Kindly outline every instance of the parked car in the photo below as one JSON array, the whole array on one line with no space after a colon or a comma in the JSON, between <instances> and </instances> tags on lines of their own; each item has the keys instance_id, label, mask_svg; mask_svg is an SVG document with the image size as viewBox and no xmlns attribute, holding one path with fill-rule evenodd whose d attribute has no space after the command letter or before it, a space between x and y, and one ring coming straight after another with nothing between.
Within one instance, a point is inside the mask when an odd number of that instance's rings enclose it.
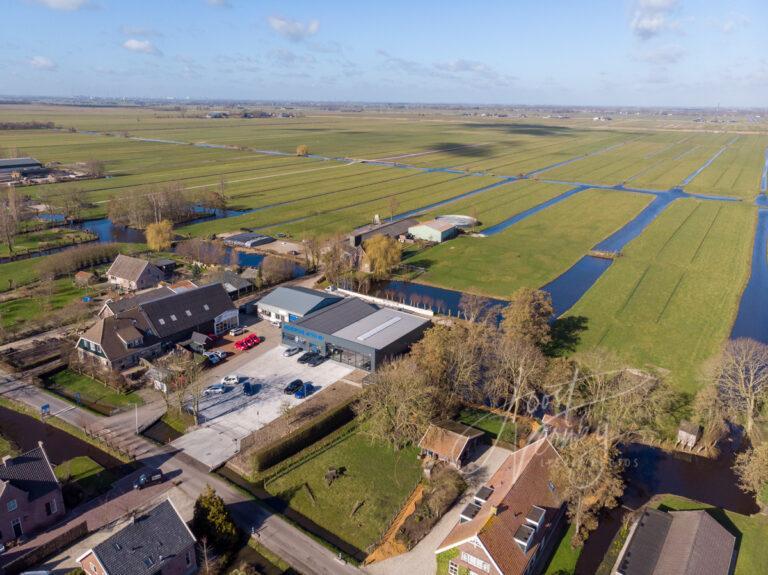
<instances>
[{"instance_id":1,"label":"parked car","mask_svg":"<svg viewBox=\"0 0 768 575\"><path fill-rule=\"evenodd\" d=\"M314 388L312 384L308 383L304 383L299 390L294 393L294 397L297 399L303 399L309 396L314 392Z\"/></svg>"},{"instance_id":2,"label":"parked car","mask_svg":"<svg viewBox=\"0 0 768 575\"><path fill-rule=\"evenodd\" d=\"M250 349L264 341L264 338L260 337L255 334L249 334L249 335L239 340L235 344L235 348L241 350L245 350Z\"/></svg>"},{"instance_id":3,"label":"parked car","mask_svg":"<svg viewBox=\"0 0 768 575\"><path fill-rule=\"evenodd\" d=\"M297 346L293 346L293 347L288 348L283 352L283 356L286 357L290 357L302 351L302 348L301 348Z\"/></svg>"},{"instance_id":4,"label":"parked car","mask_svg":"<svg viewBox=\"0 0 768 575\"><path fill-rule=\"evenodd\" d=\"M284 389L284 393L287 395L291 395L296 393L300 389L301 389L304 383L301 379L297 379L290 382Z\"/></svg>"},{"instance_id":5,"label":"parked car","mask_svg":"<svg viewBox=\"0 0 768 575\"><path fill-rule=\"evenodd\" d=\"M251 396L256 394L260 390L260 385L253 382L249 379L244 382L243 387L243 391L246 396Z\"/></svg>"},{"instance_id":6,"label":"parked car","mask_svg":"<svg viewBox=\"0 0 768 575\"><path fill-rule=\"evenodd\" d=\"M298 359L298 363L306 364L309 361L314 357L318 355L317 352L312 351L308 351L301 355Z\"/></svg>"},{"instance_id":7,"label":"parked car","mask_svg":"<svg viewBox=\"0 0 768 575\"><path fill-rule=\"evenodd\" d=\"M222 361L221 357L217 354L212 352L204 352L203 354L204 356L208 361L211 365L215 365Z\"/></svg>"},{"instance_id":8,"label":"parked car","mask_svg":"<svg viewBox=\"0 0 768 575\"><path fill-rule=\"evenodd\" d=\"M240 326L232 329L229 331L229 335L232 336L238 336L242 334L246 331L244 327Z\"/></svg>"},{"instance_id":9,"label":"parked car","mask_svg":"<svg viewBox=\"0 0 768 575\"><path fill-rule=\"evenodd\" d=\"M309 360L305 363L311 367L316 367L325 362L327 358L328 357L317 354L315 356L309 359Z\"/></svg>"},{"instance_id":10,"label":"parked car","mask_svg":"<svg viewBox=\"0 0 768 575\"><path fill-rule=\"evenodd\" d=\"M142 489L151 485L155 484L160 483L164 480L164 476L161 470L153 470L142 474L134 481L133 486L134 489Z\"/></svg>"},{"instance_id":11,"label":"parked car","mask_svg":"<svg viewBox=\"0 0 768 575\"><path fill-rule=\"evenodd\" d=\"M240 381L239 375L231 374L226 376L221 379L221 384L226 386L227 385L237 385Z\"/></svg>"},{"instance_id":12,"label":"parked car","mask_svg":"<svg viewBox=\"0 0 768 575\"><path fill-rule=\"evenodd\" d=\"M203 392L203 396L208 397L208 396L217 395L225 393L227 389L224 385L220 384L213 384L205 389Z\"/></svg>"}]
</instances>

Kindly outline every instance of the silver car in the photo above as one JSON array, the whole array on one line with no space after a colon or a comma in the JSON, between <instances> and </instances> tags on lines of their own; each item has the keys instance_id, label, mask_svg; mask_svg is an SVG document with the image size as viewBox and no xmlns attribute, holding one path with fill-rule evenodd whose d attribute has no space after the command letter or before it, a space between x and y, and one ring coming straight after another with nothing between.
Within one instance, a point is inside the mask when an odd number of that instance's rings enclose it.
<instances>
[{"instance_id":1,"label":"silver car","mask_svg":"<svg viewBox=\"0 0 768 575\"><path fill-rule=\"evenodd\" d=\"M299 346L294 346L287 349L283 352L283 356L286 357L290 357L302 351L302 348L298 347Z\"/></svg>"}]
</instances>

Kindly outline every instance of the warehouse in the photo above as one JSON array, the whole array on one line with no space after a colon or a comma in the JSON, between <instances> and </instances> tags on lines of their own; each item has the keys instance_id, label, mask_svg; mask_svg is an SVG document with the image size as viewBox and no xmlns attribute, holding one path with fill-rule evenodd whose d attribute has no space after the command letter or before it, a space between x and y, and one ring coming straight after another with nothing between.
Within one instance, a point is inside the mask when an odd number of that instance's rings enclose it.
<instances>
[{"instance_id":1,"label":"warehouse","mask_svg":"<svg viewBox=\"0 0 768 575\"><path fill-rule=\"evenodd\" d=\"M18 158L0 159L0 181L10 181L17 178L32 176L45 175L48 171L41 163L33 158L25 157L23 158Z\"/></svg>"},{"instance_id":2,"label":"warehouse","mask_svg":"<svg viewBox=\"0 0 768 575\"><path fill-rule=\"evenodd\" d=\"M413 343L419 340L424 332L431 324L429 319L386 307L380 307L357 298L350 297L328 306L299 320L284 324L282 328L282 338L285 345L293 346L297 345L306 350L316 351L336 361L372 372L386 360L408 351Z\"/></svg>"},{"instance_id":3,"label":"warehouse","mask_svg":"<svg viewBox=\"0 0 768 575\"><path fill-rule=\"evenodd\" d=\"M356 229L350 234L349 239L350 245L353 247L361 245L367 240L377 235L384 235L392 238L396 238L407 233L409 227L418 224L417 220L413 218L407 218L398 220L381 223L374 223L365 225Z\"/></svg>"},{"instance_id":4,"label":"warehouse","mask_svg":"<svg viewBox=\"0 0 768 575\"><path fill-rule=\"evenodd\" d=\"M271 243L275 241L275 238L261 234L245 232L229 236L223 240L226 245L238 247L244 247L251 248Z\"/></svg>"},{"instance_id":5,"label":"warehouse","mask_svg":"<svg viewBox=\"0 0 768 575\"><path fill-rule=\"evenodd\" d=\"M409 227L408 233L416 239L437 243L440 243L456 236L458 231L455 225L450 222L435 219L423 222L414 226Z\"/></svg>"},{"instance_id":6,"label":"warehouse","mask_svg":"<svg viewBox=\"0 0 768 575\"><path fill-rule=\"evenodd\" d=\"M258 316L273 323L281 323L298 320L324 307L340 301L341 297L330 293L297 286L279 286L257 302Z\"/></svg>"}]
</instances>

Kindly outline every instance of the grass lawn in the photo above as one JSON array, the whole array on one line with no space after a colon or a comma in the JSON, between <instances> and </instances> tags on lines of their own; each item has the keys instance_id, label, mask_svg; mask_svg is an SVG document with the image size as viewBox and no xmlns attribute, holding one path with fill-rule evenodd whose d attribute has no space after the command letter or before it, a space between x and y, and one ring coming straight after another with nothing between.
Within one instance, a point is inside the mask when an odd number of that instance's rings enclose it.
<instances>
[{"instance_id":1,"label":"grass lawn","mask_svg":"<svg viewBox=\"0 0 768 575\"><path fill-rule=\"evenodd\" d=\"M768 561L768 516L758 514L750 516L743 515L712 507L702 503L677 496L668 495L663 497L655 504L658 508L670 510L687 510L702 509L709 510L713 517L737 537L738 556L734 575L751 575L764 572Z\"/></svg>"},{"instance_id":2,"label":"grass lawn","mask_svg":"<svg viewBox=\"0 0 768 575\"><path fill-rule=\"evenodd\" d=\"M15 447L11 442L4 437L0 436L0 458L1 458L7 455L15 455L16 452Z\"/></svg>"},{"instance_id":3,"label":"grass lawn","mask_svg":"<svg viewBox=\"0 0 768 575\"><path fill-rule=\"evenodd\" d=\"M79 502L90 499L109 490L115 480L113 474L87 456L80 456L67 460L56 466L54 471L57 478L64 484L64 488L70 502Z\"/></svg>"},{"instance_id":4,"label":"grass lawn","mask_svg":"<svg viewBox=\"0 0 768 575\"><path fill-rule=\"evenodd\" d=\"M503 298L508 297L520 286L539 287L554 279L581 258L597 243L624 225L640 212L652 200L650 196L602 190L589 190L577 194L516 224L502 232L490 237L480 238L464 236L438 245L421 253L406 263L428 268L416 281L438 286Z\"/></svg>"},{"instance_id":5,"label":"grass lawn","mask_svg":"<svg viewBox=\"0 0 768 575\"><path fill-rule=\"evenodd\" d=\"M547 569L544 575L556 575L573 574L579 557L583 548L573 548L570 541L574 530L573 526L569 526L558 545L553 554Z\"/></svg>"},{"instance_id":6,"label":"grass lawn","mask_svg":"<svg viewBox=\"0 0 768 575\"><path fill-rule=\"evenodd\" d=\"M22 323L42 317L51 310L61 309L68 304L78 300L88 293L85 289L75 286L69 278L62 278L55 281L51 294L43 293L42 287L38 293L29 296L0 303L0 320L4 328L12 328ZM28 260L26 265L30 265Z\"/></svg>"},{"instance_id":7,"label":"grass lawn","mask_svg":"<svg viewBox=\"0 0 768 575\"><path fill-rule=\"evenodd\" d=\"M748 278L756 211L751 206L687 200L678 200L667 208L641 235L627 246L622 257L617 259L596 283L566 315L586 317L587 329L581 335L580 350L601 346L614 350L626 360L639 367L651 365L670 370L672 380L684 391L695 392L702 363L717 352L718 347L728 335L737 310L741 292Z\"/></svg>"},{"instance_id":8,"label":"grass lawn","mask_svg":"<svg viewBox=\"0 0 768 575\"><path fill-rule=\"evenodd\" d=\"M123 394L85 375L78 374L66 369L51 376L47 382L56 393L70 399L74 399L76 393L80 393L82 403L87 407L91 404L91 408L102 407L109 409L134 406L134 404L143 405L143 400L140 395L134 392Z\"/></svg>"},{"instance_id":9,"label":"grass lawn","mask_svg":"<svg viewBox=\"0 0 768 575\"><path fill-rule=\"evenodd\" d=\"M509 418L487 411L470 407L462 409L457 418L459 422L476 428L486 432L492 439L500 439L514 445L517 444L518 439L517 434L517 425ZM529 426L525 425L519 430L527 436L530 432Z\"/></svg>"},{"instance_id":10,"label":"grass lawn","mask_svg":"<svg viewBox=\"0 0 768 575\"><path fill-rule=\"evenodd\" d=\"M195 425L195 419L193 415L172 408L165 413L161 419L162 423L163 422L173 429L183 435L189 427Z\"/></svg>"},{"instance_id":11,"label":"grass lawn","mask_svg":"<svg viewBox=\"0 0 768 575\"><path fill-rule=\"evenodd\" d=\"M292 508L351 545L364 551L377 542L421 478L421 470L415 447L395 452L390 447L373 442L361 432L357 432L266 483L265 487L268 492L286 501ZM330 467L345 468L343 475L328 487L324 477Z\"/></svg>"}]
</instances>

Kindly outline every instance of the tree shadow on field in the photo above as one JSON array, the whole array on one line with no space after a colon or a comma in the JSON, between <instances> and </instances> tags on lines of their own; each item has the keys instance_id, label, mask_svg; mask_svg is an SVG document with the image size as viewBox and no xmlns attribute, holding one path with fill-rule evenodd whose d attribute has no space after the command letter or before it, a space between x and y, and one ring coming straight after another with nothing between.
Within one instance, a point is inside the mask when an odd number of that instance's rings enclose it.
<instances>
[{"instance_id":1,"label":"tree shadow on field","mask_svg":"<svg viewBox=\"0 0 768 575\"><path fill-rule=\"evenodd\" d=\"M509 134L513 134L539 136L556 136L569 135L575 132L573 129L568 127L562 126L534 124L498 123L472 123L468 122L463 125L468 128L481 128L502 131Z\"/></svg>"},{"instance_id":2,"label":"tree shadow on field","mask_svg":"<svg viewBox=\"0 0 768 575\"><path fill-rule=\"evenodd\" d=\"M463 144L454 142L442 142L430 146L431 150L437 151L448 154L464 157L486 157L491 155L492 151L490 146L484 145Z\"/></svg>"},{"instance_id":3,"label":"tree shadow on field","mask_svg":"<svg viewBox=\"0 0 768 575\"><path fill-rule=\"evenodd\" d=\"M570 316L556 319L551 326L551 340L545 349L546 354L550 356L562 356L562 355L575 352L578 345L581 339L581 333L587 329L588 322L588 318L584 316Z\"/></svg>"}]
</instances>

